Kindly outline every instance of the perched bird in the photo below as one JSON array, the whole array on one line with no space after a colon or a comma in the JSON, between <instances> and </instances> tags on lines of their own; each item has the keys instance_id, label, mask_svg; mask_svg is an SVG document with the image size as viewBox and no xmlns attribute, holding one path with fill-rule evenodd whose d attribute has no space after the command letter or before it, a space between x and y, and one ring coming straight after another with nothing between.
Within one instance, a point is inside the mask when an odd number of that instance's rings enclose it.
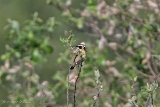
<instances>
[{"instance_id":1,"label":"perched bird","mask_svg":"<svg viewBox=\"0 0 160 107\"><path fill-rule=\"evenodd\" d=\"M81 64L84 60L86 57L86 49L85 44L86 43L82 42L78 45L77 44L75 51L73 52L75 55L73 62L71 65L70 69L72 69L70 70L74 69L75 66Z\"/></svg>"}]
</instances>

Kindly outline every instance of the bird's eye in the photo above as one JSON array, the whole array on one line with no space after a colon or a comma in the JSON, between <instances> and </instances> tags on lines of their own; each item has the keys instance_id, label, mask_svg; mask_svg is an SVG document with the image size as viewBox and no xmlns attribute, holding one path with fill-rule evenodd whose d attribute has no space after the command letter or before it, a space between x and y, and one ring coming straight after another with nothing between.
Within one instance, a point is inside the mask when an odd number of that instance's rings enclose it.
<instances>
[{"instance_id":1,"label":"bird's eye","mask_svg":"<svg viewBox=\"0 0 160 107\"><path fill-rule=\"evenodd\" d=\"M82 46L79 46L79 49L82 49Z\"/></svg>"},{"instance_id":2,"label":"bird's eye","mask_svg":"<svg viewBox=\"0 0 160 107\"><path fill-rule=\"evenodd\" d=\"M78 47L80 49L82 49L82 46L75 46Z\"/></svg>"}]
</instances>

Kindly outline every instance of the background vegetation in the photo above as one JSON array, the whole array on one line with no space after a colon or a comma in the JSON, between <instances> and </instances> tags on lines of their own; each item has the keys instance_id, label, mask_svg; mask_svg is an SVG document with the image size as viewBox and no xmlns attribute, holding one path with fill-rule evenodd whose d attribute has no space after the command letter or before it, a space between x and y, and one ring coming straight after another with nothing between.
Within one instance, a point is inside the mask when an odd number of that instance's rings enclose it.
<instances>
[{"instance_id":1,"label":"background vegetation","mask_svg":"<svg viewBox=\"0 0 160 107\"><path fill-rule=\"evenodd\" d=\"M97 0L81 0L77 1L67 0L49 0L43 1L35 0L11 1L1 0L0 2L1 40L1 50L0 85L1 101L0 106L5 107L59 107L71 107L74 105L73 98L75 89L74 88L75 78L78 73L78 67L68 73L71 61L72 54L74 47L83 41L86 43L87 51L87 56L82 67L80 76L76 84L77 88L76 93L76 107L89 107L89 106L104 107L159 107L160 94L160 90L158 85L160 81L159 67L160 63L159 55L160 25L160 4L158 0ZM70 43L68 37L72 37ZM69 73L69 80L67 78Z\"/></svg>"}]
</instances>

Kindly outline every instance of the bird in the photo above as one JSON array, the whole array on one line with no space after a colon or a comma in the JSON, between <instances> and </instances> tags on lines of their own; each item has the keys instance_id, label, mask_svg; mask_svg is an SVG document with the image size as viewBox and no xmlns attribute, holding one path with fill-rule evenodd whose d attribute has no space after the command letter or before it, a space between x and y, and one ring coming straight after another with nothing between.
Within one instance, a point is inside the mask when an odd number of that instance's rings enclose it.
<instances>
[{"instance_id":1,"label":"bird","mask_svg":"<svg viewBox=\"0 0 160 107\"><path fill-rule=\"evenodd\" d=\"M73 70L77 64L78 65L81 64L84 60L85 58L86 60L86 49L84 41L83 43L82 41L79 45L75 46L76 48L73 53L75 54L73 62L70 67L70 70Z\"/></svg>"}]
</instances>

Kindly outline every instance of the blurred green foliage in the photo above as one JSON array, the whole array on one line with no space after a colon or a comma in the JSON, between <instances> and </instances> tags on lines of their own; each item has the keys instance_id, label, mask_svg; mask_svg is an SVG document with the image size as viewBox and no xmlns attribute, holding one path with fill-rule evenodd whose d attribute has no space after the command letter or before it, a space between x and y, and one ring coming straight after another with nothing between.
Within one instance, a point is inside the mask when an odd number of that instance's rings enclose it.
<instances>
[{"instance_id":1,"label":"blurred green foliage","mask_svg":"<svg viewBox=\"0 0 160 107\"><path fill-rule=\"evenodd\" d=\"M8 28L12 29L10 30L7 38L13 41L12 47L11 47L7 45L6 48L8 52L1 56L1 59L4 60L13 59L14 61L14 58L27 60L31 60L35 62L38 62L43 59L43 54L52 53L53 51L53 49L49 42L49 37L46 37L45 34L48 30L49 33L51 33L54 31L54 27L58 24L55 21L54 17L48 19L48 21L43 26L42 19L38 18L38 12L34 13L33 18L32 20L28 20L24 22L26 24L20 28L19 23L16 21L9 19L8 18L9 25L8 25L4 28Z\"/></svg>"}]
</instances>

